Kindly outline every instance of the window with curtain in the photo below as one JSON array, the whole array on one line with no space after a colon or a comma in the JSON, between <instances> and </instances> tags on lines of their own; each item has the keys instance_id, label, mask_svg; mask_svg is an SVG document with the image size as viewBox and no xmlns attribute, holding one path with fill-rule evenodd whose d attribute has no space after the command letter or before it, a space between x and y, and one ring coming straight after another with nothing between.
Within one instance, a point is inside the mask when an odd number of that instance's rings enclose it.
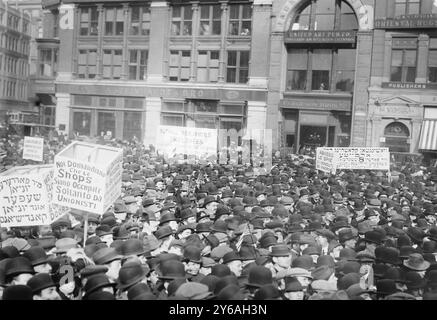
<instances>
[{"instance_id":1,"label":"window with curtain","mask_svg":"<svg viewBox=\"0 0 437 320\"><path fill-rule=\"evenodd\" d=\"M122 65L122 50L120 49L104 49L103 52L103 79L120 79L121 77Z\"/></svg>"},{"instance_id":2,"label":"window with curtain","mask_svg":"<svg viewBox=\"0 0 437 320\"><path fill-rule=\"evenodd\" d=\"M123 8L121 7L107 7L109 8L105 8L105 24L104 22L105 28L105 35L108 36L121 36L123 35L124 23L124 19Z\"/></svg>"},{"instance_id":3,"label":"window with curtain","mask_svg":"<svg viewBox=\"0 0 437 320\"><path fill-rule=\"evenodd\" d=\"M395 16L418 14L420 13L420 1L422 0L395 0Z\"/></svg>"},{"instance_id":4,"label":"window with curtain","mask_svg":"<svg viewBox=\"0 0 437 320\"><path fill-rule=\"evenodd\" d=\"M252 9L251 4L230 4L229 7L229 35L234 36L251 36L252 27L251 29L252 22Z\"/></svg>"},{"instance_id":5,"label":"window with curtain","mask_svg":"<svg viewBox=\"0 0 437 320\"><path fill-rule=\"evenodd\" d=\"M198 52L197 67L197 81L200 82L213 82L213 83L218 81L219 65L219 51L206 51L202 50Z\"/></svg>"},{"instance_id":6,"label":"window with curtain","mask_svg":"<svg viewBox=\"0 0 437 320\"><path fill-rule=\"evenodd\" d=\"M95 77L97 73L97 50L95 49L81 49L79 50L78 61L78 65L77 76L80 78L87 78L91 79L95 78Z\"/></svg>"},{"instance_id":7,"label":"window with curtain","mask_svg":"<svg viewBox=\"0 0 437 320\"><path fill-rule=\"evenodd\" d=\"M79 23L80 27L80 33L79 31L80 36L94 36L98 35L98 14L97 7L84 7L80 8L80 13L79 17L80 21Z\"/></svg>"},{"instance_id":8,"label":"window with curtain","mask_svg":"<svg viewBox=\"0 0 437 320\"><path fill-rule=\"evenodd\" d=\"M187 36L192 35L192 5L186 6L172 6L172 17L171 34L174 36Z\"/></svg>"},{"instance_id":9,"label":"window with curtain","mask_svg":"<svg viewBox=\"0 0 437 320\"><path fill-rule=\"evenodd\" d=\"M221 10L220 5L200 5L200 24L199 33L201 36L216 35L221 35Z\"/></svg>"},{"instance_id":10,"label":"window with curtain","mask_svg":"<svg viewBox=\"0 0 437 320\"><path fill-rule=\"evenodd\" d=\"M131 17L130 22L130 28L129 35L143 35L147 36L150 32L150 8L147 6L131 6L130 17Z\"/></svg>"},{"instance_id":11,"label":"window with curtain","mask_svg":"<svg viewBox=\"0 0 437 320\"><path fill-rule=\"evenodd\" d=\"M190 70L191 52L187 50L170 50L169 73L169 81L188 81L190 77Z\"/></svg>"}]
</instances>

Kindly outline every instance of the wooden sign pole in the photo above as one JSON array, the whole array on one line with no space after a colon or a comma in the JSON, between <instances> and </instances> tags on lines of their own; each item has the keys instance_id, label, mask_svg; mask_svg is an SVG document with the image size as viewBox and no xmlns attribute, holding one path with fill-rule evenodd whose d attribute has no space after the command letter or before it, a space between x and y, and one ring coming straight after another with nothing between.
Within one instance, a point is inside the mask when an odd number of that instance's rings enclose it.
<instances>
[{"instance_id":1,"label":"wooden sign pole","mask_svg":"<svg viewBox=\"0 0 437 320\"><path fill-rule=\"evenodd\" d=\"M85 247L85 243L87 239L88 227L88 214L89 216L88 212L85 212L83 218L84 216L84 235L83 244Z\"/></svg>"}]
</instances>

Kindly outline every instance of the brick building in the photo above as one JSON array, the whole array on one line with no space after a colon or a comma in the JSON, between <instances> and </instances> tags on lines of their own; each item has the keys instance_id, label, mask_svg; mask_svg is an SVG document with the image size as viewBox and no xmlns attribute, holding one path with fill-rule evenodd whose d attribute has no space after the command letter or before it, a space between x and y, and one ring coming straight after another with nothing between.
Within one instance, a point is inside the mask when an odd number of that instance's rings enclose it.
<instances>
[{"instance_id":1,"label":"brick building","mask_svg":"<svg viewBox=\"0 0 437 320\"><path fill-rule=\"evenodd\" d=\"M5 119L8 113L16 115L15 120L18 120L18 112L32 112L33 110L28 101L28 83L29 67L30 31L30 17L17 9L0 1L0 119Z\"/></svg>"}]
</instances>

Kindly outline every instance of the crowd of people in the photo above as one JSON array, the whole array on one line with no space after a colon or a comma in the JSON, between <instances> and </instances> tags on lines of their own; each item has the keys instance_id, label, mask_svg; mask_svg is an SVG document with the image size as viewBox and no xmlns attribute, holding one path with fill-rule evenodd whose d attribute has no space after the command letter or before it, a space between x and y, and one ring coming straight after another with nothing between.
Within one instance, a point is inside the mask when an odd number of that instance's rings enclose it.
<instances>
[{"instance_id":1,"label":"crowd of people","mask_svg":"<svg viewBox=\"0 0 437 320\"><path fill-rule=\"evenodd\" d=\"M0 299L9 300L288 300L437 300L437 186L437 168L412 162L392 165L391 177L380 171L358 170L340 170L335 174L327 174L316 170L314 157L300 155L276 156L271 170L259 171L248 165L222 165L209 162L191 163L169 163L151 147L145 147L137 141L127 142L112 140L110 144L124 149L121 197L102 215L89 214L86 235L82 213L74 209L51 225L1 229L0 270ZM20 141L8 139L0 145L8 152L2 167L27 164L19 160ZM54 155L70 141L49 139L46 162L51 163Z\"/></svg>"}]
</instances>

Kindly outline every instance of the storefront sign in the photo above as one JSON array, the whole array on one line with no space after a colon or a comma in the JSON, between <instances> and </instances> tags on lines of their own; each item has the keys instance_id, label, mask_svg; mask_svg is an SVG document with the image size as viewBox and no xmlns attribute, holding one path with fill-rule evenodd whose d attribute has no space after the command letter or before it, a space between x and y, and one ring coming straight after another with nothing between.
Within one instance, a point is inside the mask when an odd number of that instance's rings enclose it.
<instances>
[{"instance_id":1,"label":"storefront sign","mask_svg":"<svg viewBox=\"0 0 437 320\"><path fill-rule=\"evenodd\" d=\"M55 156L55 168L53 197L54 203L70 207L76 209L99 214L103 214L108 208L121 194L122 156L122 149L115 148L81 142L75 142L66 148Z\"/></svg>"},{"instance_id":2,"label":"storefront sign","mask_svg":"<svg viewBox=\"0 0 437 320\"><path fill-rule=\"evenodd\" d=\"M157 149L161 151L167 156L172 157L178 154L187 155L193 155L201 159L205 159L212 155L216 155L217 151L217 130L215 129L196 128L171 126L159 126L157 140L158 142Z\"/></svg>"},{"instance_id":3,"label":"storefront sign","mask_svg":"<svg viewBox=\"0 0 437 320\"><path fill-rule=\"evenodd\" d=\"M342 148L338 147L332 148L320 148L321 150L334 152L333 164L334 168L338 169L357 170L361 169L366 170L390 170L390 154L388 148L370 147L346 147Z\"/></svg>"},{"instance_id":4,"label":"storefront sign","mask_svg":"<svg viewBox=\"0 0 437 320\"><path fill-rule=\"evenodd\" d=\"M68 212L69 208L56 205L52 203L51 193L53 181L53 165L43 165L41 166L33 166L15 167L3 173L0 177L0 226L5 227L34 226L50 224Z\"/></svg>"},{"instance_id":5,"label":"storefront sign","mask_svg":"<svg viewBox=\"0 0 437 320\"><path fill-rule=\"evenodd\" d=\"M124 86L116 85L112 86L108 85L95 85L57 84L55 89L60 92L67 92L71 94L100 95L135 97L160 97L166 99L203 99L214 100L237 101L266 101L267 95L267 90L251 90L211 88L185 88L163 87L142 87Z\"/></svg>"},{"instance_id":6,"label":"storefront sign","mask_svg":"<svg viewBox=\"0 0 437 320\"><path fill-rule=\"evenodd\" d=\"M381 105L379 106L374 106L374 110L373 114L376 115L388 116L386 115L394 116L398 115L399 116L407 116L414 117L412 116L422 117L423 112L423 108L418 106L413 106L403 105L399 106L393 105Z\"/></svg>"},{"instance_id":7,"label":"storefront sign","mask_svg":"<svg viewBox=\"0 0 437 320\"><path fill-rule=\"evenodd\" d=\"M290 30L287 34L285 39L285 43L339 43L355 43L356 39L356 31L318 31L296 30L297 31Z\"/></svg>"},{"instance_id":8,"label":"storefront sign","mask_svg":"<svg viewBox=\"0 0 437 320\"><path fill-rule=\"evenodd\" d=\"M376 29L397 29L397 28L401 29L420 28L418 29L425 28L437 28L437 14L417 14L415 15L404 15L394 18L376 19L374 25Z\"/></svg>"},{"instance_id":9,"label":"storefront sign","mask_svg":"<svg viewBox=\"0 0 437 320\"><path fill-rule=\"evenodd\" d=\"M412 83L392 82L383 82L381 85L382 88L399 89L425 89L436 90L437 88L437 83L432 84L428 83Z\"/></svg>"},{"instance_id":10,"label":"storefront sign","mask_svg":"<svg viewBox=\"0 0 437 320\"><path fill-rule=\"evenodd\" d=\"M307 99L291 98L292 97L283 99L280 103L280 107L284 108L301 109L329 110L346 111L351 111L351 100L328 100L324 98L319 100L320 99L310 98Z\"/></svg>"},{"instance_id":11,"label":"storefront sign","mask_svg":"<svg viewBox=\"0 0 437 320\"><path fill-rule=\"evenodd\" d=\"M25 136L24 141L23 155L23 159L25 159L42 162L43 160L43 155L44 139L42 138Z\"/></svg>"}]
</instances>

